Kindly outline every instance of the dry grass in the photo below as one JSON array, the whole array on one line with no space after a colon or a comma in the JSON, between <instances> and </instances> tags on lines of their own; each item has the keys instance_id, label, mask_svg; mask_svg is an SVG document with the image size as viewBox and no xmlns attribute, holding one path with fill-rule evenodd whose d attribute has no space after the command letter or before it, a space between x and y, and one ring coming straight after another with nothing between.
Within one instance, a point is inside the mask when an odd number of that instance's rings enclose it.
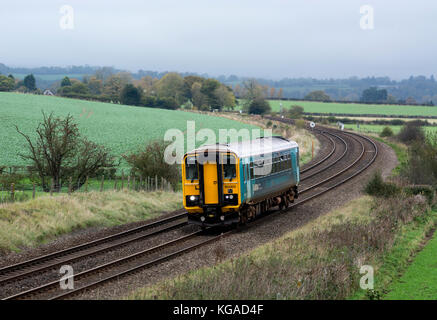
<instances>
[{"instance_id":1,"label":"dry grass","mask_svg":"<svg viewBox=\"0 0 437 320\"><path fill-rule=\"evenodd\" d=\"M366 264L376 265L375 261L391 248L401 226L411 223L420 216L425 216L429 208L423 197L407 197L403 195L398 197L382 200L365 197L352 201L346 206L321 217L301 228L288 234L273 242L262 246L240 257L228 260L213 267L205 267L174 279L161 282L154 286L136 291L128 298L133 299L344 299L357 289L360 275L359 267Z\"/></svg>"},{"instance_id":2,"label":"dry grass","mask_svg":"<svg viewBox=\"0 0 437 320\"><path fill-rule=\"evenodd\" d=\"M0 250L4 252L11 251L17 251L24 247L31 247L51 240L58 236L75 230L92 226L111 226L148 219L155 217L164 211L172 211L181 207L181 194L171 192L137 192L124 190L116 192L112 191L98 193L100 192L77 193L70 196L66 195L46 196L19 203L0 204Z\"/></svg>"}]
</instances>

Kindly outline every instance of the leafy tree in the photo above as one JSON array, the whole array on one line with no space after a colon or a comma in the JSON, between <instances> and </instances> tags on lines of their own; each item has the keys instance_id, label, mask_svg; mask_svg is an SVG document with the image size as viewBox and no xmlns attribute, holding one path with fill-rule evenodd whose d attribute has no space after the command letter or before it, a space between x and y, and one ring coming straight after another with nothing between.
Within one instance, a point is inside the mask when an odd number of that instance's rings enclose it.
<instances>
[{"instance_id":1,"label":"leafy tree","mask_svg":"<svg viewBox=\"0 0 437 320\"><path fill-rule=\"evenodd\" d=\"M271 110L270 104L261 96L259 97L258 97L250 103L249 110L248 110L250 114L256 114L261 115L270 112Z\"/></svg>"},{"instance_id":2,"label":"leafy tree","mask_svg":"<svg viewBox=\"0 0 437 320\"><path fill-rule=\"evenodd\" d=\"M201 93L205 95L207 99L207 104L213 109L221 109L222 106L221 106L215 93L217 89L221 86L220 82L214 79L208 79L203 82L201 89Z\"/></svg>"},{"instance_id":3,"label":"leafy tree","mask_svg":"<svg viewBox=\"0 0 437 320\"><path fill-rule=\"evenodd\" d=\"M0 91L11 91L14 89L15 85L15 81L9 77L8 77L1 75L0 76Z\"/></svg>"},{"instance_id":4,"label":"leafy tree","mask_svg":"<svg viewBox=\"0 0 437 320\"><path fill-rule=\"evenodd\" d=\"M201 92L202 84L201 82L194 82L192 85L191 92L192 102L195 108L201 109L202 107L207 105L207 97Z\"/></svg>"},{"instance_id":5,"label":"leafy tree","mask_svg":"<svg viewBox=\"0 0 437 320\"><path fill-rule=\"evenodd\" d=\"M89 94L89 88L83 83L79 81L76 82L72 84L74 85L71 86L71 90L73 93L87 95L85 94Z\"/></svg>"},{"instance_id":6,"label":"leafy tree","mask_svg":"<svg viewBox=\"0 0 437 320\"><path fill-rule=\"evenodd\" d=\"M34 74L30 74L25 77L23 83L26 88L30 91L32 91L36 90L36 81L34 76L32 75Z\"/></svg>"},{"instance_id":7,"label":"leafy tree","mask_svg":"<svg viewBox=\"0 0 437 320\"><path fill-rule=\"evenodd\" d=\"M157 95L161 98L173 98L179 105L183 104L186 100L184 96L184 79L177 73L168 73L163 77L156 83Z\"/></svg>"},{"instance_id":8,"label":"leafy tree","mask_svg":"<svg viewBox=\"0 0 437 320\"><path fill-rule=\"evenodd\" d=\"M88 79L87 85L91 94L95 95L99 95L102 94L103 90L103 81L94 77L92 77Z\"/></svg>"},{"instance_id":9,"label":"leafy tree","mask_svg":"<svg viewBox=\"0 0 437 320\"><path fill-rule=\"evenodd\" d=\"M382 89L380 90L376 88L378 87L371 87L371 88L364 90L361 99L362 102L372 103L376 103L383 102L387 101L388 94L386 89Z\"/></svg>"},{"instance_id":10,"label":"leafy tree","mask_svg":"<svg viewBox=\"0 0 437 320\"><path fill-rule=\"evenodd\" d=\"M120 101L122 104L129 105L134 105L136 106L141 104L141 94L140 90L133 85L131 84L127 84L123 89L120 95Z\"/></svg>"},{"instance_id":11,"label":"leafy tree","mask_svg":"<svg viewBox=\"0 0 437 320\"><path fill-rule=\"evenodd\" d=\"M220 85L216 90L215 88L214 94L217 100L216 100L219 106L219 109L227 108L229 110L234 109L236 102L235 97L232 92L232 90L228 87L224 85L220 84Z\"/></svg>"},{"instance_id":12,"label":"leafy tree","mask_svg":"<svg viewBox=\"0 0 437 320\"><path fill-rule=\"evenodd\" d=\"M243 109L245 112L249 112L250 107L255 100L259 100L263 99L262 91L260 86L257 82L257 81L253 79L250 79L243 82L244 89L243 100Z\"/></svg>"},{"instance_id":13,"label":"leafy tree","mask_svg":"<svg viewBox=\"0 0 437 320\"><path fill-rule=\"evenodd\" d=\"M69 78L69 77L66 76L66 78L65 76L61 82L61 87L69 86L73 85L72 84Z\"/></svg>"},{"instance_id":14,"label":"leafy tree","mask_svg":"<svg viewBox=\"0 0 437 320\"><path fill-rule=\"evenodd\" d=\"M41 181L42 186L45 191L50 191L51 185L51 181L53 181L54 191L60 192L61 184L67 184L71 177L73 184L73 189L80 187L85 183L87 177L93 175L99 170L105 167L111 167L115 164L107 149L88 140L80 135L79 129L72 116L68 115L64 118L55 117L53 113L46 115L43 111L43 120L38 126L36 130L36 141L32 141L30 136L22 132L15 126L18 133L22 135L27 142L27 147L28 153L19 155L25 160L31 162L30 170L38 175Z\"/></svg>"},{"instance_id":15,"label":"leafy tree","mask_svg":"<svg viewBox=\"0 0 437 320\"><path fill-rule=\"evenodd\" d=\"M331 100L330 96L325 93L325 92L321 90L317 90L309 93L305 96L305 100L318 101L331 101Z\"/></svg>"},{"instance_id":16,"label":"leafy tree","mask_svg":"<svg viewBox=\"0 0 437 320\"><path fill-rule=\"evenodd\" d=\"M120 97L120 95L123 89L127 84L132 82L132 77L129 73L123 72L121 72L114 75L109 76L105 81L104 84L103 93L109 97L112 101L114 101L118 102Z\"/></svg>"}]
</instances>

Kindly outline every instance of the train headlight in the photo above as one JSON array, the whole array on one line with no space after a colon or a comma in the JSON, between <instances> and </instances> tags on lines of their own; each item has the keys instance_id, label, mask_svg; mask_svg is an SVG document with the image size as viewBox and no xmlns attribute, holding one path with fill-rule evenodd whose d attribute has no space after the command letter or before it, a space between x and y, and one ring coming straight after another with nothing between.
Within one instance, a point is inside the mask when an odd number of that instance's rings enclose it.
<instances>
[{"instance_id":1,"label":"train headlight","mask_svg":"<svg viewBox=\"0 0 437 320\"><path fill-rule=\"evenodd\" d=\"M205 217L203 216L201 216L200 219L203 223L205 221Z\"/></svg>"},{"instance_id":2,"label":"train headlight","mask_svg":"<svg viewBox=\"0 0 437 320\"><path fill-rule=\"evenodd\" d=\"M187 195L186 198L186 204L188 207L193 206L199 205L199 200L200 200L198 195Z\"/></svg>"},{"instance_id":3,"label":"train headlight","mask_svg":"<svg viewBox=\"0 0 437 320\"><path fill-rule=\"evenodd\" d=\"M227 194L225 195L224 196L224 201L226 204L227 205L238 205L238 194Z\"/></svg>"}]
</instances>

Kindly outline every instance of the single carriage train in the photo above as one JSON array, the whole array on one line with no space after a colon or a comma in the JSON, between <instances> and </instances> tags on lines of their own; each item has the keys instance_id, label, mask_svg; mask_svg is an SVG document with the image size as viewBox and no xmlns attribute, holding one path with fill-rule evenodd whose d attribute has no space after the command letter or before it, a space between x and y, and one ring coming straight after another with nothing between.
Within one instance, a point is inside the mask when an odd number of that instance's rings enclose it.
<instances>
[{"instance_id":1,"label":"single carriage train","mask_svg":"<svg viewBox=\"0 0 437 320\"><path fill-rule=\"evenodd\" d=\"M243 224L253 219L258 215L272 207L277 206L282 209L286 207L298 197L299 171L299 148L296 142L289 141L281 137L269 137L242 142L226 144L207 145L194 150L184 155L182 166L183 204L188 213L188 221L192 224L197 224L203 227L234 224Z\"/></svg>"}]
</instances>

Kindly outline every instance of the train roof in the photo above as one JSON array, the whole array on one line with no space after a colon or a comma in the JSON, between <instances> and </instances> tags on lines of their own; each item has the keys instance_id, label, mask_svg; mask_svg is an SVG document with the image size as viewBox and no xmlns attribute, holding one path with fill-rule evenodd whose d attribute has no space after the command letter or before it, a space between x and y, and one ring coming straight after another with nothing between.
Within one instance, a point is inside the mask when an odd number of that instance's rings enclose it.
<instances>
[{"instance_id":1,"label":"train roof","mask_svg":"<svg viewBox=\"0 0 437 320\"><path fill-rule=\"evenodd\" d=\"M239 157L243 157L254 156L266 153L272 152L277 152L294 148L298 148L298 144L294 141L290 141L282 137L277 136L265 137L240 142L236 142L227 144L219 144L205 145L198 148L188 153L199 153L207 150L212 151L231 152L235 153Z\"/></svg>"}]
</instances>

